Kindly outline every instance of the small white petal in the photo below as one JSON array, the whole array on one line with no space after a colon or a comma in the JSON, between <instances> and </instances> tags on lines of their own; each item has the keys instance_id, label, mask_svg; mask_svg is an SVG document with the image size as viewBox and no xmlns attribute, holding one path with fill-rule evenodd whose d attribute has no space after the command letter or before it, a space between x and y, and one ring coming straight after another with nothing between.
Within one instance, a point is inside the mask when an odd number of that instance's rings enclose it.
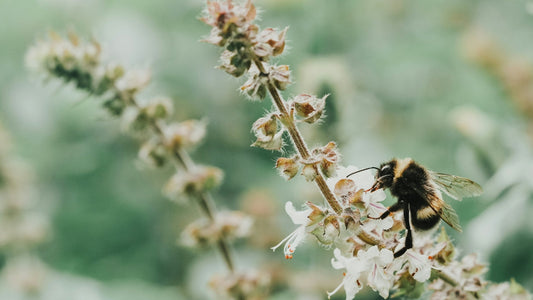
<instances>
[{"instance_id":1,"label":"small white petal","mask_svg":"<svg viewBox=\"0 0 533 300\"><path fill-rule=\"evenodd\" d=\"M302 211L297 211L291 201L287 201L289 202L286 202L285 207L286 212L289 216L294 224L299 225L307 224L309 221L308 217L312 210L311 209L307 209Z\"/></svg>"},{"instance_id":2,"label":"small white petal","mask_svg":"<svg viewBox=\"0 0 533 300\"><path fill-rule=\"evenodd\" d=\"M406 253L408 264L408 268L409 272L413 277L416 280L420 282L424 282L429 279L431 272L431 265L429 260L423 255L418 253L411 249L409 249Z\"/></svg>"}]
</instances>

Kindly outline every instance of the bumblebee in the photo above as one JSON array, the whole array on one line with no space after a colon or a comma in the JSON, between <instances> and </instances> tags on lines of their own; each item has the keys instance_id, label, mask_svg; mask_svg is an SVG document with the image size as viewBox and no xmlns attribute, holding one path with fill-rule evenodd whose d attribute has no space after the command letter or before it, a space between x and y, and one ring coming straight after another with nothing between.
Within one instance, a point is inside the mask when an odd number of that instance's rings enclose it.
<instances>
[{"instance_id":1,"label":"bumblebee","mask_svg":"<svg viewBox=\"0 0 533 300\"><path fill-rule=\"evenodd\" d=\"M406 229L406 237L404 247L395 253L394 258L403 255L408 249L413 248L412 227L417 230L424 231L435 227L441 219L457 231L462 231L457 214L453 208L443 200L441 191L457 201L465 197L479 196L482 192L481 186L470 179L452 175L430 171L410 158L394 159L388 162L381 164L379 168L373 167L360 170L349 175L372 168L379 170L375 177L375 184L368 190L372 192L381 189L389 189L391 193L398 201L387 209L378 219L384 219L392 213L398 211L403 210L404 225Z\"/></svg>"}]
</instances>

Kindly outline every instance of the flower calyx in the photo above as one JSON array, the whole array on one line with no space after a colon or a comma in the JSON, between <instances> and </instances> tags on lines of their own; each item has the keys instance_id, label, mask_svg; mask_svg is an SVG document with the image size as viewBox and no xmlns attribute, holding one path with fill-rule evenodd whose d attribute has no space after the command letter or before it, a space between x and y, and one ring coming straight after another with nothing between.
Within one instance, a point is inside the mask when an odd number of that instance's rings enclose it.
<instances>
[{"instance_id":1,"label":"flower calyx","mask_svg":"<svg viewBox=\"0 0 533 300\"><path fill-rule=\"evenodd\" d=\"M260 147L269 150L281 150L283 145L283 141L282 137L284 130L279 130L278 120L280 115L274 113L270 113L265 116L260 118L253 123L252 127L252 131L256 137L256 141L251 145L255 147Z\"/></svg>"}]
</instances>

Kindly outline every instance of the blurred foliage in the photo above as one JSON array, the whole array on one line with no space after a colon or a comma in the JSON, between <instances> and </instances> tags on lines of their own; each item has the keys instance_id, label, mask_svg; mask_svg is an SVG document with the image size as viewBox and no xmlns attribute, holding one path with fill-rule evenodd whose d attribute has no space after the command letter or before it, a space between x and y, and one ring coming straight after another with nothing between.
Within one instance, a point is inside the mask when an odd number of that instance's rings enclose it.
<instances>
[{"instance_id":1,"label":"blurred foliage","mask_svg":"<svg viewBox=\"0 0 533 300\"><path fill-rule=\"evenodd\" d=\"M331 270L329 253L315 246L312 241L290 261L283 260L281 253L272 253L268 247L292 230L282 208L286 200L322 202L317 191L301 180L286 184L273 170L276 154L251 147L250 125L270 107L268 100L259 105L247 102L238 93L238 82L213 67L219 55L216 48L197 42L210 30L196 19L205 4L198 0L169 1L113 0L51 0L29 1L4 0L0 4L0 17L4 24L0 30L0 118L13 136L16 152L37 169L38 199L51 211L53 238L38 249L43 259L64 283L82 280L70 277L94 278L102 299L166 299L182 297L203 299L207 280L213 272L223 270L222 262L210 250L194 251L175 243L182 229L199 214L195 205L175 207L159 193L171 170L138 170L135 141L121 135L118 121L103 113L95 100L55 81L45 83L27 73L23 64L26 48L49 29L66 32L70 28L85 36L92 35L103 44L104 58L131 66L151 66L155 78L147 94L165 94L173 97L177 119L208 118L208 138L194 155L196 160L225 169L225 183L215 195L219 208L243 208L254 213L260 225L250 243L236 244L240 267L260 266L275 274L274 299L292 299L297 294L303 299L324 298L326 290L332 290L341 276ZM311 146L338 141L346 165L371 166L394 157L411 157L434 170L469 177L484 184L513 157L524 163L532 160L533 119L518 106L503 74L493 72L474 57L485 55L473 31L485 34L507 59L518 58L533 66L532 5L529 1L426 1L384 0L334 1L258 0L264 26L288 27L289 51L279 61L292 67L295 83L285 94L329 93L326 121L318 131L301 127ZM464 235L453 234L461 248L483 251L480 256L492 264L489 280L502 281L513 277L528 289L533 290L531 251L533 225L527 216L532 214L533 183L510 182L500 190L481 198L454 204L466 229ZM512 210L501 216L482 214L501 201L518 198ZM502 178L530 177L533 168L520 169L515 163ZM499 241L492 247L477 247L476 241ZM510 194L519 183L524 192ZM521 70L510 69L507 74L512 75ZM466 53L472 46L479 52ZM476 226L469 232L469 220Z\"/></svg>"}]
</instances>

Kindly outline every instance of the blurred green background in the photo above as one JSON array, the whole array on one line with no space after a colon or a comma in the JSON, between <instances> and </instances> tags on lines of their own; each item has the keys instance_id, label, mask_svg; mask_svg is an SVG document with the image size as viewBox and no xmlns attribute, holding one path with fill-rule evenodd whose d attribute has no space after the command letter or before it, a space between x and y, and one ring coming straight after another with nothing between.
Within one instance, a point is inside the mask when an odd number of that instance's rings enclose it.
<instances>
[{"instance_id":1,"label":"blurred green background","mask_svg":"<svg viewBox=\"0 0 533 300\"><path fill-rule=\"evenodd\" d=\"M195 205L175 205L159 193L172 170L144 170L137 162L137 142L120 131L120 122L105 114L99 101L56 81L45 82L25 69L24 56L29 45L52 29L64 33L72 29L84 37L94 36L101 43L106 61L115 61L129 67L151 67L154 78L145 95L168 95L174 99L175 119L205 118L209 121L207 141L192 155L196 161L221 167L226 173L224 185L214 194L221 209L242 209L256 216L258 225L250 239L235 244L239 268L263 268L276 275L272 299L324 299L342 278L330 266L331 251L320 248L311 240L289 261L268 249L294 228L282 209L284 201L322 203L318 191L299 178L287 183L272 169L279 154L252 147L251 124L271 107L270 102L251 103L238 93L239 81L214 68L218 61L219 50L199 41L210 29L197 19L205 2L197 0L113 0L51 0L29 1L3 0L0 4L0 119L13 138L14 152L33 168L38 208L50 216L50 236L36 251L50 271L46 279L49 299L206 299L205 286L211 274L225 271L217 253L208 249L196 252L179 244L180 231L200 214ZM462 235L449 231L465 254L474 251L491 265L487 278L496 282L514 278L529 290L533 290L533 219L533 149L533 2L523 1L425 1L387 0L346 1L259 0L254 3L262 9L260 24L265 27L288 27L288 51L277 61L291 66L294 83L285 94L286 98L304 92L320 94L329 93L326 121L318 127L301 127L311 147L337 140L346 165L373 166L394 157L411 157L433 170L464 176L480 182L487 190L483 197L453 203L466 230ZM5 283L0 285L1 299L18 299ZM367 299L378 297L370 292Z\"/></svg>"}]
</instances>

